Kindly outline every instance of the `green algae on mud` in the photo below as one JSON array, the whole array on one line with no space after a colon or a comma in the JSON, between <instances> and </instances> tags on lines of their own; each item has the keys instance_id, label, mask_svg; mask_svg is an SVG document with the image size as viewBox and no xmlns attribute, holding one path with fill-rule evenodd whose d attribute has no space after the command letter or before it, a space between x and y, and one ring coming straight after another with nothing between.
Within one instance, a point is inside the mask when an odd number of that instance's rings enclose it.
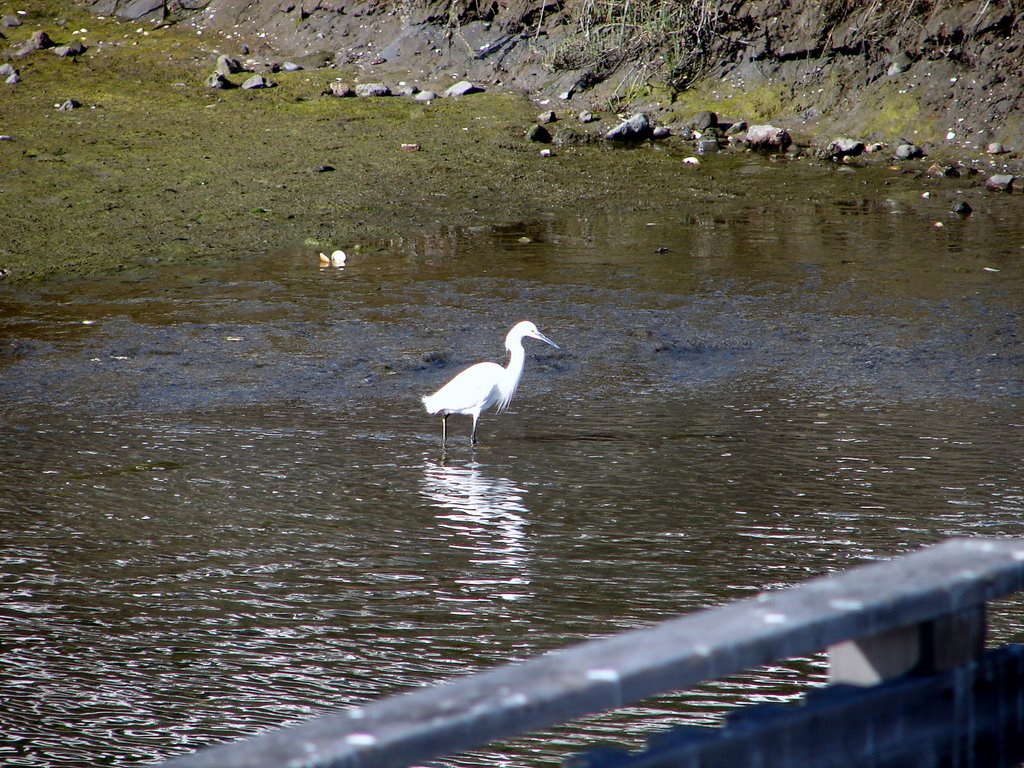
<instances>
[{"instance_id":1,"label":"green algae on mud","mask_svg":"<svg viewBox=\"0 0 1024 768\"><path fill-rule=\"evenodd\" d=\"M86 53L77 59L62 59L42 50L16 61L23 81L5 92L1 132L12 137L0 146L4 216L0 226L0 264L14 279L108 271L158 263L245 258L248 254L308 243L341 244L403 234L423 227L508 221L603 194L608 185L591 181L596 166L607 180L622 176L622 161L608 152L584 169L550 163L522 138L533 111L527 99L502 93L436 101L429 105L402 98L342 99L321 95L337 70L318 70L273 74L277 87L258 91L208 89L204 83L219 51L209 41L182 28L151 29L83 16L58 25L50 16L33 13L14 44L43 28L59 43L69 39L76 23L88 28ZM54 108L71 97L83 106L67 113Z\"/></svg>"}]
</instances>

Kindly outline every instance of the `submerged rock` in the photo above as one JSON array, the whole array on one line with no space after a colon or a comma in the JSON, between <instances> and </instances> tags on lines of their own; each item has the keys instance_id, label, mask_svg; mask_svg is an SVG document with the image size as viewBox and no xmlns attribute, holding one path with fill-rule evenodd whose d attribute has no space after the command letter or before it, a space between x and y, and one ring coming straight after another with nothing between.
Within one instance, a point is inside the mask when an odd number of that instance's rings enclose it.
<instances>
[{"instance_id":1,"label":"submerged rock","mask_svg":"<svg viewBox=\"0 0 1024 768\"><path fill-rule=\"evenodd\" d=\"M784 152L792 143L792 138L785 129L768 124L751 126L747 129L745 142L750 149Z\"/></svg>"},{"instance_id":2,"label":"submerged rock","mask_svg":"<svg viewBox=\"0 0 1024 768\"><path fill-rule=\"evenodd\" d=\"M653 127L647 115L643 113L637 113L607 132L604 138L610 141L641 141L650 138L653 132Z\"/></svg>"},{"instance_id":3,"label":"submerged rock","mask_svg":"<svg viewBox=\"0 0 1024 768\"><path fill-rule=\"evenodd\" d=\"M962 217L967 217L972 213L973 209L966 201L958 200L954 202L950 212Z\"/></svg>"},{"instance_id":4,"label":"submerged rock","mask_svg":"<svg viewBox=\"0 0 1024 768\"><path fill-rule=\"evenodd\" d=\"M445 97L459 97L484 92L485 88L472 82L463 80L454 84L445 91Z\"/></svg>"}]
</instances>

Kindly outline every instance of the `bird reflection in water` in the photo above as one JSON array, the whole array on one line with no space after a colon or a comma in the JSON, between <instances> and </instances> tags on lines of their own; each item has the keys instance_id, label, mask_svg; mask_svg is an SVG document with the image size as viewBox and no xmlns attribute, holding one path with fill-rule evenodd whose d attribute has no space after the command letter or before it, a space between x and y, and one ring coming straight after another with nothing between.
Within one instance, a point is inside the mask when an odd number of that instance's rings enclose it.
<instances>
[{"instance_id":1,"label":"bird reflection in water","mask_svg":"<svg viewBox=\"0 0 1024 768\"><path fill-rule=\"evenodd\" d=\"M452 548L473 550L474 555L471 561L477 565L490 565L514 570L521 576L528 561L528 550L526 544L527 509L523 502L526 491L506 478L486 474L475 461L459 467L429 462L425 464L422 482L422 492L438 510L439 527L453 534ZM520 577L515 583L525 583ZM516 595L502 595L512 599Z\"/></svg>"}]
</instances>

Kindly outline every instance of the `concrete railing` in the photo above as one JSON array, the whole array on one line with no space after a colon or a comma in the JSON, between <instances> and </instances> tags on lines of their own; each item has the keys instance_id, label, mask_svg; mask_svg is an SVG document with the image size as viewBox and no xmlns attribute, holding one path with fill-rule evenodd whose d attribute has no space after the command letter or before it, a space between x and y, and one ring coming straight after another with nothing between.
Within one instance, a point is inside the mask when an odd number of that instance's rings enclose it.
<instances>
[{"instance_id":1,"label":"concrete railing","mask_svg":"<svg viewBox=\"0 0 1024 768\"><path fill-rule=\"evenodd\" d=\"M811 693L802 707L750 707L751 714L731 717L724 728L677 728L641 752L598 750L570 761L584 766L827 766L904 765L908 749L916 765L974 765L978 755L1014 758L1024 723L1023 656L1016 646L984 653L986 603L1024 588L1024 540L956 539L893 560L874 563L671 620L382 700L234 743L215 746L169 761L166 768L281 768L285 766L399 768L462 751L774 662L829 649L830 685Z\"/></svg>"}]
</instances>

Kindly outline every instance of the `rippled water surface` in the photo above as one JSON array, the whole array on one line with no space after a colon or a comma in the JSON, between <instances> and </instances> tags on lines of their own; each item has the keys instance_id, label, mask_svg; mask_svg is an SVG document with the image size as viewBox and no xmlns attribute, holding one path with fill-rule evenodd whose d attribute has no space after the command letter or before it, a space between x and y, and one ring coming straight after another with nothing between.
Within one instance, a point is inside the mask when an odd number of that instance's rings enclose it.
<instances>
[{"instance_id":1,"label":"rippled water surface","mask_svg":"<svg viewBox=\"0 0 1024 768\"><path fill-rule=\"evenodd\" d=\"M1023 536L1024 242L1013 201L993 198L969 220L949 220L944 201L823 171L814 190L697 201L681 193L658 214L553 212L549 219L477 231L449 230L353 250L345 270L319 270L314 251L262 255L218 265L0 290L0 763L13 766L125 765L146 762L386 694L897 553L953 535ZM809 659L716 683L453 760L463 765L541 766L602 739L636 740L672 724L712 722L738 703L791 698L822 677L819 660ZM562 346L529 345L525 378L509 413L482 417L478 450L468 447L469 419L451 418L448 450L441 451L439 420L424 414L417 399L478 358L500 359L507 328L527 317ZM1013 601L994 613L995 640L1021 639L1024 615ZM756 179L778 171L755 163L729 172Z\"/></svg>"}]
</instances>

